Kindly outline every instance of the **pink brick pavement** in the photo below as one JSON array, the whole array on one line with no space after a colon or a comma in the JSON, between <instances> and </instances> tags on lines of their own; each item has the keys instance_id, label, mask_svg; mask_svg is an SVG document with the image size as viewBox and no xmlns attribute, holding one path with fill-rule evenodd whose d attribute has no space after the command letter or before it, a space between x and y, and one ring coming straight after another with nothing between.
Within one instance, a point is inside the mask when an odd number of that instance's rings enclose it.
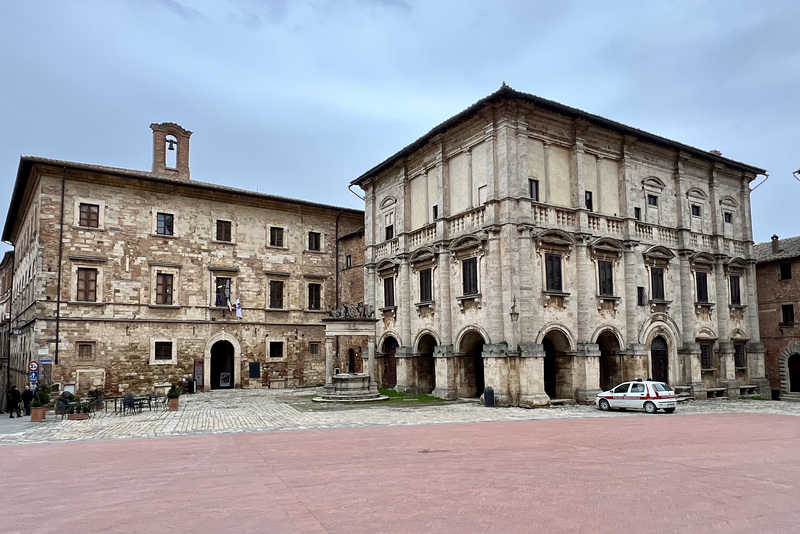
<instances>
[{"instance_id":1,"label":"pink brick pavement","mask_svg":"<svg viewBox=\"0 0 800 534\"><path fill-rule=\"evenodd\" d=\"M0 461L6 508L0 520L0 532L154 532L401 533L480 532L653 532L800 533L800 417L756 414L675 415L319 430L12 446L0 448Z\"/></svg>"}]
</instances>

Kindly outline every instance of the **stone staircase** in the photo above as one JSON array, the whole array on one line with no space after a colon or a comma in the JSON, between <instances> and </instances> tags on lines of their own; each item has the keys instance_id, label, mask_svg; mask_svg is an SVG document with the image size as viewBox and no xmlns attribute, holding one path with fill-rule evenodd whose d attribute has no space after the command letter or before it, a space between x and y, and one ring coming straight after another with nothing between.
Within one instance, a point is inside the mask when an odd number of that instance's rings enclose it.
<instances>
[{"instance_id":1,"label":"stone staircase","mask_svg":"<svg viewBox=\"0 0 800 534\"><path fill-rule=\"evenodd\" d=\"M800 392L781 392L780 400L790 402L800 402Z\"/></svg>"}]
</instances>

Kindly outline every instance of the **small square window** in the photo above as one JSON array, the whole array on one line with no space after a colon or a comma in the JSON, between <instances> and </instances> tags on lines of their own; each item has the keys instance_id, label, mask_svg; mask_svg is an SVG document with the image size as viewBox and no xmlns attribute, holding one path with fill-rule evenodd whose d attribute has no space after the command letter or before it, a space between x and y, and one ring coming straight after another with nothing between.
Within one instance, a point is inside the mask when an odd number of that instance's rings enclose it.
<instances>
[{"instance_id":1,"label":"small square window","mask_svg":"<svg viewBox=\"0 0 800 534\"><path fill-rule=\"evenodd\" d=\"M641 208L639 207L635 207L634 210L634 218L637 220L641 220Z\"/></svg>"},{"instance_id":2,"label":"small square window","mask_svg":"<svg viewBox=\"0 0 800 534\"><path fill-rule=\"evenodd\" d=\"M695 204L691 204L691 212L692 216L696 217L700 217L701 213L701 209L699 205Z\"/></svg>"},{"instance_id":3,"label":"small square window","mask_svg":"<svg viewBox=\"0 0 800 534\"><path fill-rule=\"evenodd\" d=\"M162 361L167 360L172 360L172 342L155 341L154 358L156 360Z\"/></svg>"},{"instance_id":4,"label":"small square window","mask_svg":"<svg viewBox=\"0 0 800 534\"><path fill-rule=\"evenodd\" d=\"M219 241L229 242L232 241L231 226L231 222L223 220L218 220L216 224L216 240Z\"/></svg>"},{"instance_id":5,"label":"small square window","mask_svg":"<svg viewBox=\"0 0 800 534\"><path fill-rule=\"evenodd\" d=\"M529 179L529 197L535 201L539 201L539 180L533 179Z\"/></svg>"},{"instance_id":6,"label":"small square window","mask_svg":"<svg viewBox=\"0 0 800 534\"><path fill-rule=\"evenodd\" d=\"M92 343L79 343L77 346L77 353L79 361L95 361L94 344Z\"/></svg>"},{"instance_id":7,"label":"small square window","mask_svg":"<svg viewBox=\"0 0 800 534\"><path fill-rule=\"evenodd\" d=\"M585 191L585 206L589 211L593 211L593 196L591 191Z\"/></svg>"},{"instance_id":8,"label":"small square window","mask_svg":"<svg viewBox=\"0 0 800 534\"><path fill-rule=\"evenodd\" d=\"M724 222L727 223L732 223L732 213L730 212L725 212L724 215Z\"/></svg>"},{"instance_id":9,"label":"small square window","mask_svg":"<svg viewBox=\"0 0 800 534\"><path fill-rule=\"evenodd\" d=\"M170 236L174 235L174 218L173 214L163 213L157 213L157 223L156 234Z\"/></svg>"},{"instance_id":10,"label":"small square window","mask_svg":"<svg viewBox=\"0 0 800 534\"><path fill-rule=\"evenodd\" d=\"M637 302L638 306L645 306L646 304L646 299L645 288L641 286L637 286Z\"/></svg>"},{"instance_id":11,"label":"small square window","mask_svg":"<svg viewBox=\"0 0 800 534\"><path fill-rule=\"evenodd\" d=\"M270 246L279 247L284 247L284 229L280 227L270 227Z\"/></svg>"},{"instance_id":12,"label":"small square window","mask_svg":"<svg viewBox=\"0 0 800 534\"><path fill-rule=\"evenodd\" d=\"M283 342L270 342L270 358L282 358L284 354L283 351Z\"/></svg>"},{"instance_id":13,"label":"small square window","mask_svg":"<svg viewBox=\"0 0 800 534\"><path fill-rule=\"evenodd\" d=\"M99 228L99 205L85 203L81 203L79 207L79 225L83 227L95 228Z\"/></svg>"},{"instance_id":14,"label":"small square window","mask_svg":"<svg viewBox=\"0 0 800 534\"><path fill-rule=\"evenodd\" d=\"M315 251L321 251L321 237L320 233L316 232L308 232L308 250Z\"/></svg>"},{"instance_id":15,"label":"small square window","mask_svg":"<svg viewBox=\"0 0 800 534\"><path fill-rule=\"evenodd\" d=\"M782 324L790 325L794 323L794 308L793 304L783 304L781 307L781 320Z\"/></svg>"},{"instance_id":16,"label":"small square window","mask_svg":"<svg viewBox=\"0 0 800 534\"><path fill-rule=\"evenodd\" d=\"M385 229L385 239L388 240L392 239L394 236L393 225L387 225Z\"/></svg>"},{"instance_id":17,"label":"small square window","mask_svg":"<svg viewBox=\"0 0 800 534\"><path fill-rule=\"evenodd\" d=\"M309 343L309 354L313 356L315 356L319 354L319 350L320 344L315 342L311 342L313 343Z\"/></svg>"},{"instance_id":18,"label":"small square window","mask_svg":"<svg viewBox=\"0 0 800 534\"><path fill-rule=\"evenodd\" d=\"M173 274L158 273L156 277L156 304L163 305L173 305Z\"/></svg>"},{"instance_id":19,"label":"small square window","mask_svg":"<svg viewBox=\"0 0 800 534\"><path fill-rule=\"evenodd\" d=\"M438 207L438 205L434 205L433 204L432 209L433 220L435 220L439 218Z\"/></svg>"},{"instance_id":20,"label":"small square window","mask_svg":"<svg viewBox=\"0 0 800 534\"><path fill-rule=\"evenodd\" d=\"M649 206L652 206L657 207L658 205L658 197L659 196L650 194L648 195L647 196L647 202Z\"/></svg>"}]
</instances>

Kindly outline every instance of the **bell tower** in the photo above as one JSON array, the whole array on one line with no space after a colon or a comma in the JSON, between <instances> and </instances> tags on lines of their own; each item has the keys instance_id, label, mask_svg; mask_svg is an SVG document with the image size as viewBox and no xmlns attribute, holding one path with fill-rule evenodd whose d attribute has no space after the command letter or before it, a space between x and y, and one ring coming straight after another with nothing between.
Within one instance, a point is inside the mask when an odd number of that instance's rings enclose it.
<instances>
[{"instance_id":1,"label":"bell tower","mask_svg":"<svg viewBox=\"0 0 800 534\"><path fill-rule=\"evenodd\" d=\"M192 133L175 123L167 122L158 124L154 123L150 125L153 132L153 155L152 172L164 176L188 181L190 177L189 162L189 139Z\"/></svg>"}]
</instances>

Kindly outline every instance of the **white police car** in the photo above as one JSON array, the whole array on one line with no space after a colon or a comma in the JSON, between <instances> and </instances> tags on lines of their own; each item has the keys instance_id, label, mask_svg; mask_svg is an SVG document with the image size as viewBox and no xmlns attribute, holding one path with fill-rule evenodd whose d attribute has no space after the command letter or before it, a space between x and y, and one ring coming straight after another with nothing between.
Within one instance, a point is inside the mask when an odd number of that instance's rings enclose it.
<instances>
[{"instance_id":1,"label":"white police car","mask_svg":"<svg viewBox=\"0 0 800 534\"><path fill-rule=\"evenodd\" d=\"M622 383L607 391L597 394L595 400L596 406L601 410L606 411L617 408L622 409L642 409L649 413L655 413L660 409L667 413L674 413L677 403L675 393L667 383L662 382L638 379L638 380Z\"/></svg>"}]
</instances>

